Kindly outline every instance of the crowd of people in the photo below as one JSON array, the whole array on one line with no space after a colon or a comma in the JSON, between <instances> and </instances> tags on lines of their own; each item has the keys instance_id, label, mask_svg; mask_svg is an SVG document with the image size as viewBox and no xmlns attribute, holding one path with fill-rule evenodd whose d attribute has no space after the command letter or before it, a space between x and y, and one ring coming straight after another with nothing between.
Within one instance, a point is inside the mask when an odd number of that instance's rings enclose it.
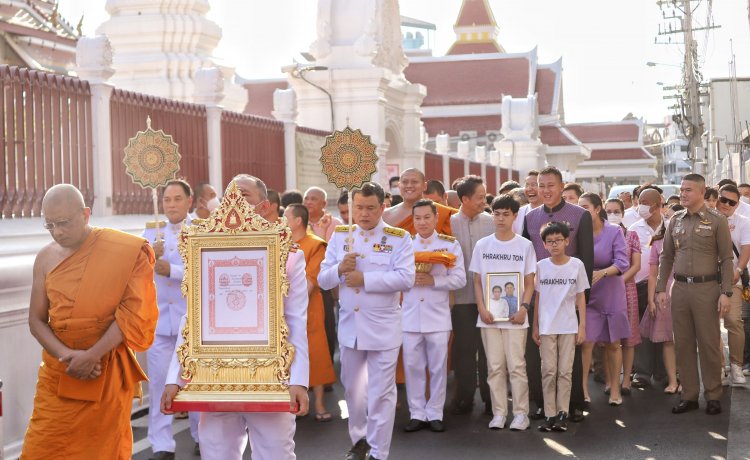
<instances>
[{"instance_id":1,"label":"crowd of people","mask_svg":"<svg viewBox=\"0 0 750 460\"><path fill-rule=\"evenodd\" d=\"M325 393L338 379L333 365L338 350L352 447L345 457L349 460L388 459L397 406L397 384L405 384L410 421L400 429L445 431L444 409L458 415L473 412L478 387L489 429L527 430L534 419L540 432L566 432L569 422L583 422L591 407L592 380L601 384L613 408L627 403L633 388L652 387L677 398L674 415L697 409L701 379L709 416L721 413L722 386L743 383L750 372L750 344L746 344L745 319L750 316L750 186L726 179L709 188L698 173L683 177L679 196L664 196L659 186L643 184L608 200L571 183L555 167L529 171L522 183L507 181L490 195L482 178L470 174L447 187L413 168L390 180L387 192L378 183L368 183L336 199L335 212L328 211L329 197L322 187L278 192L268 189L261 179L244 174L233 179L255 212L270 222L285 218L298 251L290 255L286 271L294 279L284 303L291 341L297 349L289 383L293 409L289 414L189 413L196 452L205 458L240 458L249 435L254 459L294 458L295 416L306 416L309 389L314 420L326 423L334 418L325 403ZM73 344L82 343L59 333L71 314L56 307L61 300L58 290L50 291L50 278L74 275L85 268L85 260L96 241L115 238L88 226L89 211L72 186L56 186L44 198L45 225L56 241L40 253L31 304L30 327L46 350L34 410L23 450L30 459L51 451L76 454L76 446L48 444L50 430L67 429L63 423L52 429L48 406L78 414L84 407L96 418L102 409L85 406L86 401L115 400L123 394L100 393L87 382L124 369L129 392L143 375L126 350L147 350L150 404L148 435L156 459L174 459L171 402L184 383L175 351L182 341L186 304L179 287L184 272L176 241L182 226L207 217L219 204L216 190L206 183L193 188L186 181L173 180L164 188L162 203L167 222L153 223L142 234L150 245L131 241L131 263L119 278L141 280L150 260L156 291L146 285L127 288L127 302L111 298L112 311L98 314L98 333L86 338L86 356L77 353ZM117 439L101 446L115 457L120 453L125 416L110 415ZM69 391L73 400L52 401L58 382L72 377L87 390ZM729 355L725 358L719 322L727 328ZM453 371L453 394L448 402L447 381ZM73 292L65 294L63 304L77 302ZM57 263L84 267L62 271Z\"/></svg>"}]
</instances>

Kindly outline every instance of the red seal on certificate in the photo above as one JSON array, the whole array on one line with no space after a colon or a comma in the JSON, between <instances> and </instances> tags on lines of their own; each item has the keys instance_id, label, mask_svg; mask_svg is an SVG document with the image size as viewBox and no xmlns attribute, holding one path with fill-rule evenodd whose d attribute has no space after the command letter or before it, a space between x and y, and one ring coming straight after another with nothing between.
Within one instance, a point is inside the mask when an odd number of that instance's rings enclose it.
<instances>
[{"instance_id":1,"label":"red seal on certificate","mask_svg":"<svg viewBox=\"0 0 750 460\"><path fill-rule=\"evenodd\" d=\"M228 293L226 299L227 304L228 308L234 311L238 311L244 308L246 304L246 296L240 291L233 290Z\"/></svg>"},{"instance_id":2,"label":"red seal on certificate","mask_svg":"<svg viewBox=\"0 0 750 460\"><path fill-rule=\"evenodd\" d=\"M243 286L248 287L252 286L253 282L252 274L248 273L244 273L242 276L242 282Z\"/></svg>"},{"instance_id":3,"label":"red seal on certificate","mask_svg":"<svg viewBox=\"0 0 750 460\"><path fill-rule=\"evenodd\" d=\"M229 275L225 274L221 274L219 278L219 283L221 287L227 287L229 284L230 283L230 279Z\"/></svg>"}]
</instances>

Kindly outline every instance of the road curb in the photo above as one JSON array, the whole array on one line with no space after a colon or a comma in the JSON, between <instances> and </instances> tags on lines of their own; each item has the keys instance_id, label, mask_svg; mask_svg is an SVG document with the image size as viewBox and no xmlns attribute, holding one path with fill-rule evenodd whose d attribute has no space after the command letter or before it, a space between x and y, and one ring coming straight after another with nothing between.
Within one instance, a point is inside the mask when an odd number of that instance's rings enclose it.
<instances>
[{"instance_id":1,"label":"road curb","mask_svg":"<svg viewBox=\"0 0 750 460\"><path fill-rule=\"evenodd\" d=\"M728 432L727 455L727 460L750 460L750 387L744 385L731 387L731 400Z\"/></svg>"}]
</instances>

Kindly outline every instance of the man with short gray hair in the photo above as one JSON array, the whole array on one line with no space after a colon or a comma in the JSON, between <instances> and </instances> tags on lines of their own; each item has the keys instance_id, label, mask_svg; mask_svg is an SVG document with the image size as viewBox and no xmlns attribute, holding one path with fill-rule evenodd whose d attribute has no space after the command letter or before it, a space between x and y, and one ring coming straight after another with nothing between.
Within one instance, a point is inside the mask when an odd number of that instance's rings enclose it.
<instances>
[{"instance_id":1,"label":"man with short gray hair","mask_svg":"<svg viewBox=\"0 0 750 460\"><path fill-rule=\"evenodd\" d=\"M304 195L303 204L308 209L309 217L309 228L315 234L326 241L330 240L336 226L344 224L342 221L326 212L327 200L327 193L324 189L314 186L307 189Z\"/></svg>"}]
</instances>

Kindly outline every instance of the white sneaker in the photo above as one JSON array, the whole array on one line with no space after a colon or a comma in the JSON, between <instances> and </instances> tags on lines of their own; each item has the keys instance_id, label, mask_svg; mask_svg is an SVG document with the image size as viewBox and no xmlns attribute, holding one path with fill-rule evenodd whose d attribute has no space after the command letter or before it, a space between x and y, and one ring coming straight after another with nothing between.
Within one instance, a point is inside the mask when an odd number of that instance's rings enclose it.
<instances>
[{"instance_id":1,"label":"white sneaker","mask_svg":"<svg viewBox=\"0 0 750 460\"><path fill-rule=\"evenodd\" d=\"M525 430L529 428L530 422L528 418L525 414L518 414L514 416L513 420L510 425L510 431L521 431Z\"/></svg>"},{"instance_id":2,"label":"white sneaker","mask_svg":"<svg viewBox=\"0 0 750 460\"><path fill-rule=\"evenodd\" d=\"M504 428L506 423L506 416L493 416L492 420L490 421L489 426L490 429L499 430Z\"/></svg>"},{"instance_id":3,"label":"white sneaker","mask_svg":"<svg viewBox=\"0 0 750 460\"><path fill-rule=\"evenodd\" d=\"M732 363L730 366L730 373L732 384L746 384L746 379L743 373L742 367L736 364Z\"/></svg>"}]
</instances>

